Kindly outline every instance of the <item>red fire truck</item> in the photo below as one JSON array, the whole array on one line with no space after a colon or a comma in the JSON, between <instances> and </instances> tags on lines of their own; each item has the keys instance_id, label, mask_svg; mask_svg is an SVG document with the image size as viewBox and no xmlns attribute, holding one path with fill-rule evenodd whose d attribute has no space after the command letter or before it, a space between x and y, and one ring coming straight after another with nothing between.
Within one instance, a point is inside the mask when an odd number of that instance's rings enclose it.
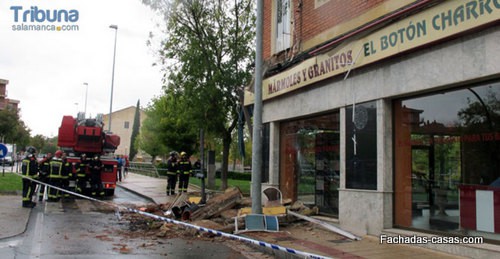
<instances>
[{"instance_id":1,"label":"red fire truck","mask_svg":"<svg viewBox=\"0 0 500 259\"><path fill-rule=\"evenodd\" d=\"M68 155L67 159L73 164L73 170L75 170L74 165L79 162L82 154L85 153L87 158L91 158L98 154L103 164L103 168L101 174L102 181L106 196L113 196L116 187L118 163L114 156L114 152L120 143L120 137L104 130L104 125L101 114L94 118L85 118L85 113L78 113L77 119L71 116L63 116L62 122L59 129L58 142L58 146ZM90 183L86 186L90 189ZM88 189L84 192L88 193Z\"/></svg>"}]
</instances>

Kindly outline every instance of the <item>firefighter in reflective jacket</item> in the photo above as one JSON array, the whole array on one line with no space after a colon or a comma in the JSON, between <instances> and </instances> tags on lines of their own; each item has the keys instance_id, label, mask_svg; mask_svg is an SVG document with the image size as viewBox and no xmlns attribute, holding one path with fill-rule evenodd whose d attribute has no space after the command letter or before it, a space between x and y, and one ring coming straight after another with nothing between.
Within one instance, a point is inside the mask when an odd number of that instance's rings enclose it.
<instances>
[{"instance_id":1,"label":"firefighter in reflective jacket","mask_svg":"<svg viewBox=\"0 0 500 259\"><path fill-rule=\"evenodd\" d=\"M102 161L101 161L99 156L95 155L93 159L89 163L89 167L91 178L91 185L92 195L95 196L104 196L104 191L101 177L101 173L103 166Z\"/></svg>"},{"instance_id":2,"label":"firefighter in reflective jacket","mask_svg":"<svg viewBox=\"0 0 500 259\"><path fill-rule=\"evenodd\" d=\"M85 152L80 157L80 162L76 164L76 191L79 193L83 193L86 188L89 177L88 176L88 163Z\"/></svg>"},{"instance_id":3,"label":"firefighter in reflective jacket","mask_svg":"<svg viewBox=\"0 0 500 259\"><path fill-rule=\"evenodd\" d=\"M39 163L39 180L44 183L48 183L48 178L50 171L50 162L52 158L52 154L48 153L46 157ZM39 185L40 188L38 201L42 201L43 200L44 192L45 194L46 185Z\"/></svg>"},{"instance_id":4,"label":"firefighter in reflective jacket","mask_svg":"<svg viewBox=\"0 0 500 259\"><path fill-rule=\"evenodd\" d=\"M61 188L62 186L62 179L63 163L62 156L63 152L61 150L57 150L49 164L50 165L49 180L49 184L53 186ZM55 202L59 200L60 198L60 192L59 190L49 186L48 191L48 201L51 202Z\"/></svg>"},{"instance_id":5,"label":"firefighter in reflective jacket","mask_svg":"<svg viewBox=\"0 0 500 259\"><path fill-rule=\"evenodd\" d=\"M61 180L61 188L62 188L69 191L73 191L74 190L70 190L70 180L73 176L72 164L68 161L67 157L65 152L63 152L61 157L62 161ZM65 198L65 199L70 197L70 194L66 192L60 192L60 197Z\"/></svg>"},{"instance_id":6,"label":"firefighter in reflective jacket","mask_svg":"<svg viewBox=\"0 0 500 259\"><path fill-rule=\"evenodd\" d=\"M171 153L170 151L170 157L167 161L167 176L168 180L166 190L166 195L175 195L175 187L177 180L178 171L177 166L177 161L176 152L172 151Z\"/></svg>"},{"instance_id":7,"label":"firefighter in reflective jacket","mask_svg":"<svg viewBox=\"0 0 500 259\"><path fill-rule=\"evenodd\" d=\"M179 183L179 192L187 192L190 174L192 173L192 166L188 156L187 156L186 152L181 152L180 156L181 156L180 160L178 163Z\"/></svg>"},{"instance_id":8,"label":"firefighter in reflective jacket","mask_svg":"<svg viewBox=\"0 0 500 259\"><path fill-rule=\"evenodd\" d=\"M21 169L22 171L22 175L29 178L37 178L38 168L38 164L35 157L36 149L30 146L26 151L27 155L22 161L22 165ZM32 201L33 194L36 187L36 183L26 178L22 178L22 188L23 186L22 193L23 197L22 198L22 207L32 208L37 204Z\"/></svg>"}]
</instances>

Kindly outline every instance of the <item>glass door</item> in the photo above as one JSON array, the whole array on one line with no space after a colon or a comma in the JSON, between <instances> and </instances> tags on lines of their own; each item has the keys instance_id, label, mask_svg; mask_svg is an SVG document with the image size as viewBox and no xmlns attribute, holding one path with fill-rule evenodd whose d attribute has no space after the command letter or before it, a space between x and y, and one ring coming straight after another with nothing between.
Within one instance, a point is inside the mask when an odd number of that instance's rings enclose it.
<instances>
[{"instance_id":1,"label":"glass door","mask_svg":"<svg viewBox=\"0 0 500 259\"><path fill-rule=\"evenodd\" d=\"M338 215L338 191L340 179L339 166L339 145L340 141L339 124L339 113L333 113L325 115L300 120L285 122L281 125L280 134L281 141L280 146L282 151L280 155L280 188L284 197L294 200L298 200L311 207L318 207L320 213L334 216Z\"/></svg>"}]
</instances>

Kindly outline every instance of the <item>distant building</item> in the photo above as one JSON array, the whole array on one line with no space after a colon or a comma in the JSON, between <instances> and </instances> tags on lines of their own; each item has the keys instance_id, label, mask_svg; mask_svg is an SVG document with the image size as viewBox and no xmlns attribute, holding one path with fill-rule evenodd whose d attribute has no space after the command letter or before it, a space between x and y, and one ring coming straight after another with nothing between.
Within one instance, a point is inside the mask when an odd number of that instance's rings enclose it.
<instances>
[{"instance_id":1,"label":"distant building","mask_svg":"<svg viewBox=\"0 0 500 259\"><path fill-rule=\"evenodd\" d=\"M116 111L112 113L111 130L114 134L120 135L120 144L115 152L116 155L130 155L130 148L132 132L136 107L137 106L129 106L129 107ZM108 114L103 115L103 121L105 125L103 129L108 130L108 125L109 119ZM140 110L140 119L141 125L146 117L146 113L142 110Z\"/></svg>"},{"instance_id":2,"label":"distant building","mask_svg":"<svg viewBox=\"0 0 500 259\"><path fill-rule=\"evenodd\" d=\"M7 86L9 82L9 81L4 79L0 79L0 110L2 110L6 108L9 108L17 111L20 101L12 99L7 98Z\"/></svg>"}]
</instances>

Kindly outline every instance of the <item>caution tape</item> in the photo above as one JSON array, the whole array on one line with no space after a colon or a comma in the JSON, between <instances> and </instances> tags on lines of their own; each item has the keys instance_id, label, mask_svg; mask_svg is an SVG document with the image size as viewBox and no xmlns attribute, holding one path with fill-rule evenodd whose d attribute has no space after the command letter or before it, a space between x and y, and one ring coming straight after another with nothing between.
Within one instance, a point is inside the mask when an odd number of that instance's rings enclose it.
<instances>
[{"instance_id":1,"label":"caution tape","mask_svg":"<svg viewBox=\"0 0 500 259\"><path fill-rule=\"evenodd\" d=\"M101 200L70 191L62 188L45 183L33 178L27 177L18 173L13 173L21 177L43 185L45 185L63 192L82 198L104 204L112 206L116 208L122 209L158 220L179 225L186 227L191 228L218 236L226 237L232 239L252 244L259 246L292 254L305 257L305 258L324 259L328 259L332 257L330 257L309 253L302 251L265 242L244 237L198 226L184 222L164 217L150 213L131 208L118 204L106 201ZM117 215L119 218L121 217Z\"/></svg>"}]
</instances>

